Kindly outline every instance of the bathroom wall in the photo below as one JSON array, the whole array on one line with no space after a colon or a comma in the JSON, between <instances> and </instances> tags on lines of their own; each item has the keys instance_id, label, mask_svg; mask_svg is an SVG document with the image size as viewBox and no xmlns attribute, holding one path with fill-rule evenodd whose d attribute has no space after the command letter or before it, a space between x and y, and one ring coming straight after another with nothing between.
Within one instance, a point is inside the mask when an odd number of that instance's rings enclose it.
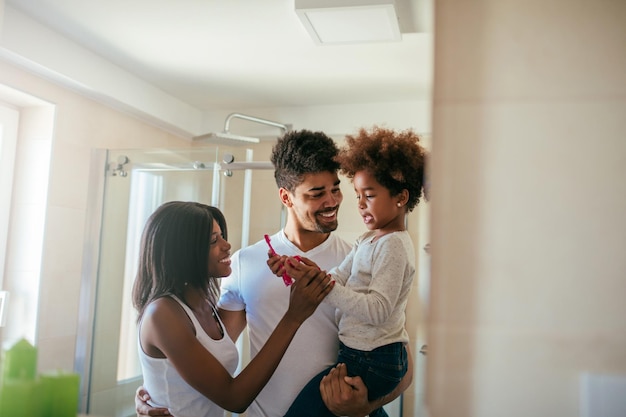
<instances>
[{"instance_id":1,"label":"bathroom wall","mask_svg":"<svg viewBox=\"0 0 626 417\"><path fill-rule=\"evenodd\" d=\"M43 371L55 369L73 369L77 330L79 297L90 158L92 148L161 147L188 146L188 142L144 123L136 119L57 86L6 63L0 61L0 83L47 101L57 107L52 134L51 155L46 205L37 333L37 343L39 350L39 369Z\"/></svg>"},{"instance_id":2,"label":"bathroom wall","mask_svg":"<svg viewBox=\"0 0 626 417\"><path fill-rule=\"evenodd\" d=\"M606 0L587 2L568 1L441 0L436 3L435 64L432 183L432 281L427 378L427 405L432 417L625 416L626 410L610 414L608 408L589 411L582 405L588 393L582 382L587 374L626 376L626 182L626 2ZM612 398L624 397L623 387Z\"/></svg>"}]
</instances>

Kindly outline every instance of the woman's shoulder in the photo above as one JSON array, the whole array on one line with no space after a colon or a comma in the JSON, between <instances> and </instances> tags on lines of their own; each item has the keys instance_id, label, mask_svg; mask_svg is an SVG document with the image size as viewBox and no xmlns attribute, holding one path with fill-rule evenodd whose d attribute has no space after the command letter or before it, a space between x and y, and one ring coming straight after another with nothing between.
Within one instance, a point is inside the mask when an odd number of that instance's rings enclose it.
<instances>
[{"instance_id":1,"label":"woman's shoulder","mask_svg":"<svg viewBox=\"0 0 626 417\"><path fill-rule=\"evenodd\" d=\"M143 316L143 320L150 319L154 320L173 319L181 319L188 315L185 311L184 304L177 297L168 294L160 297L150 302L146 308Z\"/></svg>"},{"instance_id":2,"label":"woman's shoulder","mask_svg":"<svg viewBox=\"0 0 626 417\"><path fill-rule=\"evenodd\" d=\"M172 308L180 304L179 299L175 296L171 294L165 294L151 301L146 308L147 310L150 309L154 310L163 309L167 309Z\"/></svg>"},{"instance_id":3,"label":"woman's shoulder","mask_svg":"<svg viewBox=\"0 0 626 417\"><path fill-rule=\"evenodd\" d=\"M142 323L147 324L152 328L169 333L174 329L183 330L187 329L192 331L195 335L195 327L189 314L186 310L183 303L174 296L168 295L157 298L149 303L142 317Z\"/></svg>"}]
</instances>

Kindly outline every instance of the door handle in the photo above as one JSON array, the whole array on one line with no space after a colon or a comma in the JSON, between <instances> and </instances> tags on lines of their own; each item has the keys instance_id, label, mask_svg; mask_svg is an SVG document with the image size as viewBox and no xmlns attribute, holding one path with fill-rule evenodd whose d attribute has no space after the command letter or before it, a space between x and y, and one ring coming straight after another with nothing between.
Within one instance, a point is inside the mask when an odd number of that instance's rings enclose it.
<instances>
[{"instance_id":1,"label":"door handle","mask_svg":"<svg viewBox=\"0 0 626 417\"><path fill-rule=\"evenodd\" d=\"M426 356L427 354L427 345L425 344L420 348L419 353L420 353Z\"/></svg>"}]
</instances>

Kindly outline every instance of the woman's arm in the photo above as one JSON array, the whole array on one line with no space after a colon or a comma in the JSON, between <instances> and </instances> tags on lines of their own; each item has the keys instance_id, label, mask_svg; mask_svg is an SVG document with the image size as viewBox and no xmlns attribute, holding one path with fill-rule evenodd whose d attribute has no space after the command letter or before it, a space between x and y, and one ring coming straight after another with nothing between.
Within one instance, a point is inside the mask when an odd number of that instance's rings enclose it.
<instances>
[{"instance_id":1,"label":"woman's arm","mask_svg":"<svg viewBox=\"0 0 626 417\"><path fill-rule=\"evenodd\" d=\"M218 308L218 312L226 331L230 337L232 341L237 341L237 340L247 325L246 312L245 310L241 310L237 311L226 310L222 308Z\"/></svg>"},{"instance_id":2,"label":"woman's arm","mask_svg":"<svg viewBox=\"0 0 626 417\"><path fill-rule=\"evenodd\" d=\"M318 270L316 274L310 274L292 286L289 308L262 349L241 373L233 378L215 357L208 352L198 341L190 325L180 326L181 320L190 321L180 315L185 313L179 308L176 315L172 309L163 308L145 317L142 326L152 337L153 345L168 358L184 380L216 404L228 410L241 413L246 409L271 377L299 327L313 312L332 287L323 273ZM173 321L177 321L177 325L172 325ZM169 300L174 306L175 301Z\"/></svg>"}]
</instances>

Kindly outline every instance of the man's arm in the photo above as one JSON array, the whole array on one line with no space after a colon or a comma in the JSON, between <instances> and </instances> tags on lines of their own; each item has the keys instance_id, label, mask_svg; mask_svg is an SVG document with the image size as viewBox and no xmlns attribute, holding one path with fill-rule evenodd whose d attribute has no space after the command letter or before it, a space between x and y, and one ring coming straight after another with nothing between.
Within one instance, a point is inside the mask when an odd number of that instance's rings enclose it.
<instances>
[{"instance_id":1,"label":"man's arm","mask_svg":"<svg viewBox=\"0 0 626 417\"><path fill-rule=\"evenodd\" d=\"M334 414L339 416L360 417L366 416L373 411L394 400L411 385L413 378L413 362L411 352L407 344L407 373L395 389L390 393L378 399L368 402L367 395L367 389L360 377L347 377L347 369L344 364L340 364L324 377L320 385L320 391L324 402L329 410Z\"/></svg>"},{"instance_id":2,"label":"man's arm","mask_svg":"<svg viewBox=\"0 0 626 417\"><path fill-rule=\"evenodd\" d=\"M245 310L234 311L226 310L222 308L218 308L218 312L221 319L227 332L232 340L233 340L235 343L247 325L246 312Z\"/></svg>"}]
</instances>

